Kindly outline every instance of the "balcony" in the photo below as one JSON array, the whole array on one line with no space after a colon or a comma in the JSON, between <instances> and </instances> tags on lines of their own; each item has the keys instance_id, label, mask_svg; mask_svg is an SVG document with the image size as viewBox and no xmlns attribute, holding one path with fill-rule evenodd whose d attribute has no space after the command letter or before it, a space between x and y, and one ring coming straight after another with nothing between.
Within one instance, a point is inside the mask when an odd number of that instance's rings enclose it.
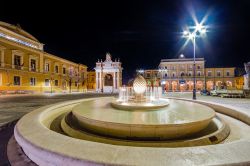
<instances>
[{"instance_id":1,"label":"balcony","mask_svg":"<svg viewBox=\"0 0 250 166\"><path fill-rule=\"evenodd\" d=\"M22 68L22 66L18 65L14 65L14 68L18 70L21 70Z\"/></svg>"},{"instance_id":2,"label":"balcony","mask_svg":"<svg viewBox=\"0 0 250 166\"><path fill-rule=\"evenodd\" d=\"M32 73L33 72L36 72L36 68L31 68Z\"/></svg>"}]
</instances>

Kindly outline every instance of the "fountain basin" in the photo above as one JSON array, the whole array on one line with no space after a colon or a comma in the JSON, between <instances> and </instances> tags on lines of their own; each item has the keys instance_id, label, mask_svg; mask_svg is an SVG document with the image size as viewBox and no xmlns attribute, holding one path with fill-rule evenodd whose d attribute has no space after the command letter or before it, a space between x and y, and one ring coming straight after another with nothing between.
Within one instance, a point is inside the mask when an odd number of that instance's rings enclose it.
<instances>
[{"instance_id":1,"label":"fountain basin","mask_svg":"<svg viewBox=\"0 0 250 166\"><path fill-rule=\"evenodd\" d=\"M159 109L165 107L169 105L168 99L158 99L158 100L147 102L136 102L132 101L124 102L117 100L113 100L111 103L112 106L117 109L128 110L150 110Z\"/></svg>"},{"instance_id":2,"label":"fountain basin","mask_svg":"<svg viewBox=\"0 0 250 166\"><path fill-rule=\"evenodd\" d=\"M222 114L218 115L234 130L230 133L229 138L217 145L207 146L196 146L201 144L191 143L188 145L193 147L170 148L152 147L142 147L124 146L97 142L94 140L81 140L58 133L51 130L52 122L56 120L58 116L71 111L73 107L82 102L91 99L82 99L78 100L70 101L42 107L27 114L20 119L15 128L15 138L27 156L38 165L72 165L76 166L87 165L235 165L237 164L242 165L250 163L250 140L249 134L250 115L248 109L239 108L210 102L189 100L189 102L197 102L210 107ZM183 142L176 140L176 144ZM233 118L226 116L228 115L232 116ZM228 120L229 117L233 121Z\"/></svg>"},{"instance_id":3,"label":"fountain basin","mask_svg":"<svg viewBox=\"0 0 250 166\"><path fill-rule=\"evenodd\" d=\"M116 109L111 106L110 100L104 99L96 99L83 102L72 109L72 113L75 118L81 127L95 134L117 138L129 139L142 140L164 140L171 139L180 138L191 135L198 132L207 127L215 115L215 111L209 107L199 104L188 102L187 101L169 100L169 106L159 109L155 109L144 111L139 110L128 111Z\"/></svg>"}]
</instances>

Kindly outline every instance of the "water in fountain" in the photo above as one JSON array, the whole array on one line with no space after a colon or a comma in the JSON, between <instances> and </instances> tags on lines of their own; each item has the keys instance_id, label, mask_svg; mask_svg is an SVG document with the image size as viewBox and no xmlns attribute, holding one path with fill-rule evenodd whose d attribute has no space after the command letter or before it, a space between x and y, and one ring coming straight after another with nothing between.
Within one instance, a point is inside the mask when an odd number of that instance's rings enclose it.
<instances>
[{"instance_id":1,"label":"water in fountain","mask_svg":"<svg viewBox=\"0 0 250 166\"><path fill-rule=\"evenodd\" d=\"M125 109L132 110L143 109L141 110L148 109L152 109L161 108L167 106L169 102L168 101L167 99L162 99L161 97L162 89L161 87L151 86L147 87L147 85L146 81L142 76L138 75L135 79L133 85L133 87L126 87L124 86L120 88L119 95L118 99L114 101L111 103L113 107L120 109Z\"/></svg>"}]
</instances>

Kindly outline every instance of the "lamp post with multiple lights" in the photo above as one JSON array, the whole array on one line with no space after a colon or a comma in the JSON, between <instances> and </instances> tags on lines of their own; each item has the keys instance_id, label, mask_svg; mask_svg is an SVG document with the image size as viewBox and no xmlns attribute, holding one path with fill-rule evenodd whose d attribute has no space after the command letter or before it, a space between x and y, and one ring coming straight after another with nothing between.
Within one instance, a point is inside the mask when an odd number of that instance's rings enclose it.
<instances>
[{"instance_id":1,"label":"lamp post with multiple lights","mask_svg":"<svg viewBox=\"0 0 250 166\"><path fill-rule=\"evenodd\" d=\"M206 28L205 26L201 24L197 24L197 25L192 27L188 27L183 33L183 37L187 38L188 40L192 40L193 44L193 100L196 100L196 60L195 62L196 54L196 39L197 37L201 37L205 35L206 33Z\"/></svg>"}]
</instances>

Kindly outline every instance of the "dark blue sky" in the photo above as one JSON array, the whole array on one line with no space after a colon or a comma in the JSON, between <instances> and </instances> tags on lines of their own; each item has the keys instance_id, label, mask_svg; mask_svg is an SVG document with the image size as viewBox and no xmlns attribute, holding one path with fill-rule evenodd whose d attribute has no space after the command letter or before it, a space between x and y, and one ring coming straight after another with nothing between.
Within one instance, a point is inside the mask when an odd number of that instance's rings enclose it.
<instances>
[{"instance_id":1,"label":"dark blue sky","mask_svg":"<svg viewBox=\"0 0 250 166\"><path fill-rule=\"evenodd\" d=\"M50 3L33 1L33 3L25 1L20 2L20 4L4 0L3 4L4 8L0 12L0 20L14 24L19 23L23 29L29 32L39 39L45 46L46 51L73 61L82 63L88 65L92 70L96 61L101 58L105 59L105 53L110 52L114 58L120 58L123 63L125 80L132 76L134 71L138 68L156 68L162 58L176 58L181 52L187 57L192 57L192 45L190 42L183 50L179 50L185 41L180 34L184 25L194 25L189 9L193 9L199 20L207 13L209 13L206 24L210 26L205 43L203 39L198 39L197 44L198 45L197 56L205 58L208 67L222 66L226 67L228 66L243 67L243 62L250 61L249 46L250 48L250 1L246 0L213 0L201 1L173 0L169 1L165 0L149 1L143 0L89 1L85 1L81 4L66 2Z\"/></svg>"}]
</instances>

